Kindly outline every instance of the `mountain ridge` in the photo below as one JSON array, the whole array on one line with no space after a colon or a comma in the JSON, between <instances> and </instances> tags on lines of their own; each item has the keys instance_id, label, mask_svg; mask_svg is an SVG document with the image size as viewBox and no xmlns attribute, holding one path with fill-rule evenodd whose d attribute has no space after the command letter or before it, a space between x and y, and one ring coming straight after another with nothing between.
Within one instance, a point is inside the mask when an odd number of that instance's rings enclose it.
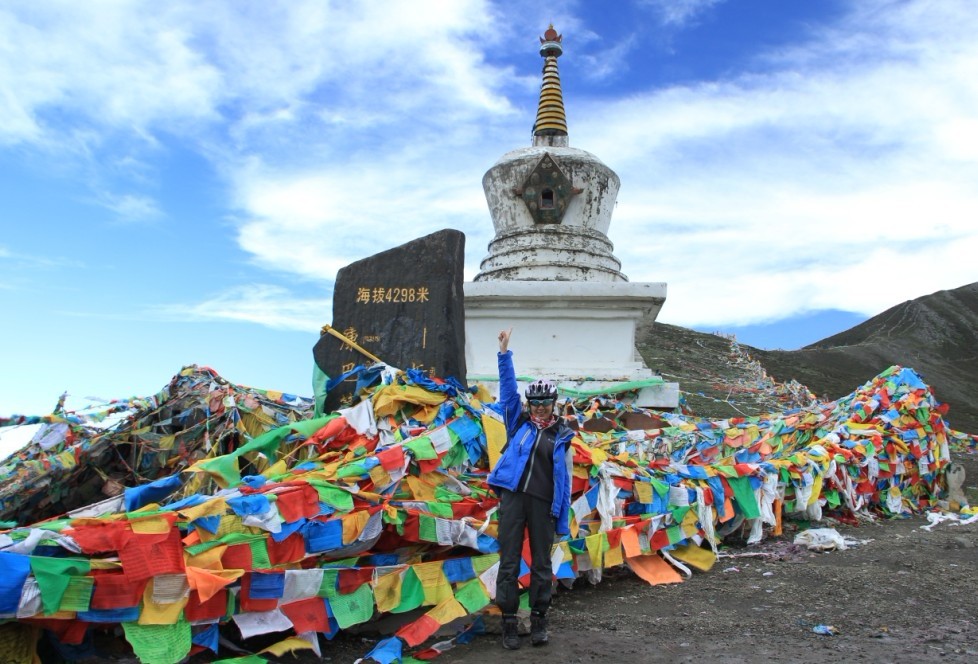
<instances>
[{"instance_id":1,"label":"mountain ridge","mask_svg":"<svg viewBox=\"0 0 978 664\"><path fill-rule=\"evenodd\" d=\"M708 417L731 417L758 408L763 410L778 409L778 401L762 394L764 377L783 383L796 380L823 399L838 400L894 364L912 368L930 385L938 399L950 405L947 419L953 428L972 433L978 432L978 406L974 397L978 391L978 282L954 289L944 290L900 303L855 326L797 350L764 350L741 344L730 338L660 323L641 325L636 334L637 348L648 366L679 382L693 411ZM751 373L743 374L752 359L764 370L752 366Z\"/></svg>"}]
</instances>

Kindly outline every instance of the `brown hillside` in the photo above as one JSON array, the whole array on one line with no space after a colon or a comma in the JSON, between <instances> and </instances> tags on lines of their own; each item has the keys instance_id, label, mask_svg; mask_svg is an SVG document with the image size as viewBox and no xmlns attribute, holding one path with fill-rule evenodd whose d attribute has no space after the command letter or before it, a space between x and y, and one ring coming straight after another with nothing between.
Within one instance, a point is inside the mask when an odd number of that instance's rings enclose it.
<instances>
[{"instance_id":1,"label":"brown hillside","mask_svg":"<svg viewBox=\"0 0 978 664\"><path fill-rule=\"evenodd\" d=\"M955 429L978 433L978 282L952 290L941 291L899 304L853 328L796 351L766 351L751 349L751 353L778 380L794 379L806 385L817 394L835 398L843 396L891 365L897 364L914 368L932 388L937 398L951 406L947 419Z\"/></svg>"},{"instance_id":2,"label":"brown hillside","mask_svg":"<svg viewBox=\"0 0 978 664\"><path fill-rule=\"evenodd\" d=\"M940 292L902 303L853 328L796 351L767 351L744 347L772 378L785 382L793 379L809 387L816 395L833 400L847 394L895 363L915 369L933 389L938 399L951 405L947 419L954 428L973 433L978 432L978 283ZM739 354L731 351L731 343L723 337L660 323L638 329L636 345L649 367L660 371L666 378L678 381L695 413L716 418L784 409L782 404L766 387L763 376Z\"/></svg>"}]
</instances>

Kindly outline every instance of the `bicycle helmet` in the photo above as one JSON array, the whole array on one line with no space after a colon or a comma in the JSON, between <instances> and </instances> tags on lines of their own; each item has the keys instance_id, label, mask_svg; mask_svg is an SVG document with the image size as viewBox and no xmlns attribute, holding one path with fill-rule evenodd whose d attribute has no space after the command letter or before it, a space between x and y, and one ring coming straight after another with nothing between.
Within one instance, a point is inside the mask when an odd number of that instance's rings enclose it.
<instances>
[{"instance_id":1,"label":"bicycle helmet","mask_svg":"<svg viewBox=\"0 0 978 664\"><path fill-rule=\"evenodd\" d=\"M557 388L555 383L551 381L542 379L534 381L528 385L525 391L525 395L527 399L556 399L557 395Z\"/></svg>"}]
</instances>

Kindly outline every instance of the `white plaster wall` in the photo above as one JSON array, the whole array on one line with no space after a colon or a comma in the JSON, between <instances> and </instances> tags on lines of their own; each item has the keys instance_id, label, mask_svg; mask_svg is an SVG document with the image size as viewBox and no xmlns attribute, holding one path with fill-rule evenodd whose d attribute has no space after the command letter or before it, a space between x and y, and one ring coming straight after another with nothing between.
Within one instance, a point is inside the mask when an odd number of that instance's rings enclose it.
<instances>
[{"instance_id":1,"label":"white plaster wall","mask_svg":"<svg viewBox=\"0 0 978 664\"><path fill-rule=\"evenodd\" d=\"M665 284L651 283L539 282L491 281L465 283L466 333L466 363L469 376L493 376L497 373L496 357L499 330L513 328L512 350L518 355L517 371L534 375L624 381L652 375L636 355L634 344L636 322L644 316L656 314L665 299Z\"/></svg>"},{"instance_id":2,"label":"white plaster wall","mask_svg":"<svg viewBox=\"0 0 978 664\"><path fill-rule=\"evenodd\" d=\"M607 236L620 184L618 176L596 156L586 151L568 147L539 147L522 148L505 153L483 176L483 186L495 229L497 234L524 228L533 228L535 223L522 199L514 194L514 189L521 189L530 172L545 153L551 154L574 186L584 191L571 199L561 225L595 230Z\"/></svg>"}]
</instances>

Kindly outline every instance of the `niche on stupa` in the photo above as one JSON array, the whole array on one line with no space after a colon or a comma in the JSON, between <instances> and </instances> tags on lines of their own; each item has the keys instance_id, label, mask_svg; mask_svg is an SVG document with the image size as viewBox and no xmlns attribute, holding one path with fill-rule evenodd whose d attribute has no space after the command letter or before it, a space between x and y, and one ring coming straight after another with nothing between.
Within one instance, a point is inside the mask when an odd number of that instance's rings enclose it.
<instances>
[{"instance_id":1,"label":"niche on stupa","mask_svg":"<svg viewBox=\"0 0 978 664\"><path fill-rule=\"evenodd\" d=\"M582 191L572 186L569 178L565 175L557 161L549 153L545 153L530 172L521 189L514 192L522 198L535 222L539 224L557 224L561 222L572 197Z\"/></svg>"}]
</instances>

